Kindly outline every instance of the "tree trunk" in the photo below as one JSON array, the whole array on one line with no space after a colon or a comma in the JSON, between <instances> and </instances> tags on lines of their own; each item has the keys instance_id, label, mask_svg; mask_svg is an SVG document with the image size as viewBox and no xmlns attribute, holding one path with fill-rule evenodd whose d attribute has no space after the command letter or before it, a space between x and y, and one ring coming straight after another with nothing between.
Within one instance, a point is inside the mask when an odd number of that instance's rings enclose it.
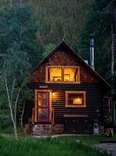
<instances>
[{"instance_id":1,"label":"tree trunk","mask_svg":"<svg viewBox=\"0 0 116 156\"><path fill-rule=\"evenodd\" d=\"M17 126L17 109L18 101L21 89L19 89L17 93L17 94L14 106L14 117L15 123Z\"/></svg>"},{"instance_id":2,"label":"tree trunk","mask_svg":"<svg viewBox=\"0 0 116 156\"><path fill-rule=\"evenodd\" d=\"M16 122L14 118L12 105L9 92L7 81L6 77L5 79L5 86L8 100L8 104L9 106L11 119L13 126L15 138L18 139L17 130Z\"/></svg>"},{"instance_id":3,"label":"tree trunk","mask_svg":"<svg viewBox=\"0 0 116 156\"><path fill-rule=\"evenodd\" d=\"M22 130L23 128L23 119L25 107L25 103L24 102L22 110L20 122Z\"/></svg>"}]
</instances>

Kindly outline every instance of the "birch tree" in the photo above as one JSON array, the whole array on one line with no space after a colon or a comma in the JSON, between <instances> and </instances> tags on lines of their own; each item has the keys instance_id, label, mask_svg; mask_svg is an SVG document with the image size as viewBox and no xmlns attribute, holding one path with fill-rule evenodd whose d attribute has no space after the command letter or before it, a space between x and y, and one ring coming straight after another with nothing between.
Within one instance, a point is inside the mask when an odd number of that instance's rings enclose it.
<instances>
[{"instance_id":1,"label":"birch tree","mask_svg":"<svg viewBox=\"0 0 116 156\"><path fill-rule=\"evenodd\" d=\"M16 48L19 46L17 45L15 45L15 47L9 50L7 57L6 59L5 57L3 69L2 74L3 72L2 78L4 81L4 85L8 101L8 104L10 112L10 116L12 121L14 132L15 137L16 139L18 138L17 133L17 111L18 103L21 91L23 88L24 87L26 78L28 74L29 68L30 70L30 65L28 61L28 57L26 53L25 52L21 52L20 49Z\"/></svg>"},{"instance_id":2,"label":"birch tree","mask_svg":"<svg viewBox=\"0 0 116 156\"><path fill-rule=\"evenodd\" d=\"M9 8L5 8L1 10L0 11L0 53L5 54L5 57L2 58L3 62L0 66L1 74L1 81L5 85L1 85L5 88L2 89L5 90L6 98L7 96L9 110L12 123L14 131L14 134L16 139L18 138L17 133L17 110L20 98L20 93L21 95L22 90L26 83L26 79L31 68L33 66L37 63L36 62L40 60L40 56L42 55L39 50L41 49L36 39L36 34L38 30L36 26L36 23L32 15L31 9L29 7L23 6L14 6L16 7Z\"/></svg>"}]
</instances>

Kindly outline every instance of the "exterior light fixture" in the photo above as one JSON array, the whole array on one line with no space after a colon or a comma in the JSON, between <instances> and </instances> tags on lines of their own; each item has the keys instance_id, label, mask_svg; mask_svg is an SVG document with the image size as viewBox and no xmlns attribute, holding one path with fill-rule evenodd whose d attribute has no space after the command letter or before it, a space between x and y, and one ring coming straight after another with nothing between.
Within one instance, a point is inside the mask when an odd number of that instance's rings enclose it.
<instances>
[{"instance_id":1,"label":"exterior light fixture","mask_svg":"<svg viewBox=\"0 0 116 156\"><path fill-rule=\"evenodd\" d=\"M55 96L55 92L52 92L52 96Z\"/></svg>"}]
</instances>

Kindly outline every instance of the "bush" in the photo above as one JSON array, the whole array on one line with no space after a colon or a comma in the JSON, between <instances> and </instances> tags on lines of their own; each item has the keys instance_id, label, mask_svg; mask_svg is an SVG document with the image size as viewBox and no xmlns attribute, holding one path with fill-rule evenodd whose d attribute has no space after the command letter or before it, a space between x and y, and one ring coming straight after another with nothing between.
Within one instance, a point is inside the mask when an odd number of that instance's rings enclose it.
<instances>
[{"instance_id":1,"label":"bush","mask_svg":"<svg viewBox=\"0 0 116 156\"><path fill-rule=\"evenodd\" d=\"M1 114L0 117L0 130L1 132L10 133L12 132L12 123L10 117L7 115L5 115Z\"/></svg>"}]
</instances>

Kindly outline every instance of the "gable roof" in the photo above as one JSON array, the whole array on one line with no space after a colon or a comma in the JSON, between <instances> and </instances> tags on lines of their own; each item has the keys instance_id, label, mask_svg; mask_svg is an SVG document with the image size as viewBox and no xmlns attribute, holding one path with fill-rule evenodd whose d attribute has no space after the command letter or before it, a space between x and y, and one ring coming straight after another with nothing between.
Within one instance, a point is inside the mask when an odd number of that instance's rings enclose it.
<instances>
[{"instance_id":1,"label":"gable roof","mask_svg":"<svg viewBox=\"0 0 116 156\"><path fill-rule=\"evenodd\" d=\"M56 47L56 48L52 50L53 51L49 53L47 57L46 57L36 66L32 72L32 73L40 66L48 60L50 56L51 57L57 50L64 50L71 53L72 56L73 54L75 58L76 57L80 62L82 64L93 74L94 74L97 79L103 83L106 87L111 88L111 86L99 73L92 69L90 65L86 63L85 62L82 57L76 54L73 49L69 46L63 41Z\"/></svg>"}]
</instances>

